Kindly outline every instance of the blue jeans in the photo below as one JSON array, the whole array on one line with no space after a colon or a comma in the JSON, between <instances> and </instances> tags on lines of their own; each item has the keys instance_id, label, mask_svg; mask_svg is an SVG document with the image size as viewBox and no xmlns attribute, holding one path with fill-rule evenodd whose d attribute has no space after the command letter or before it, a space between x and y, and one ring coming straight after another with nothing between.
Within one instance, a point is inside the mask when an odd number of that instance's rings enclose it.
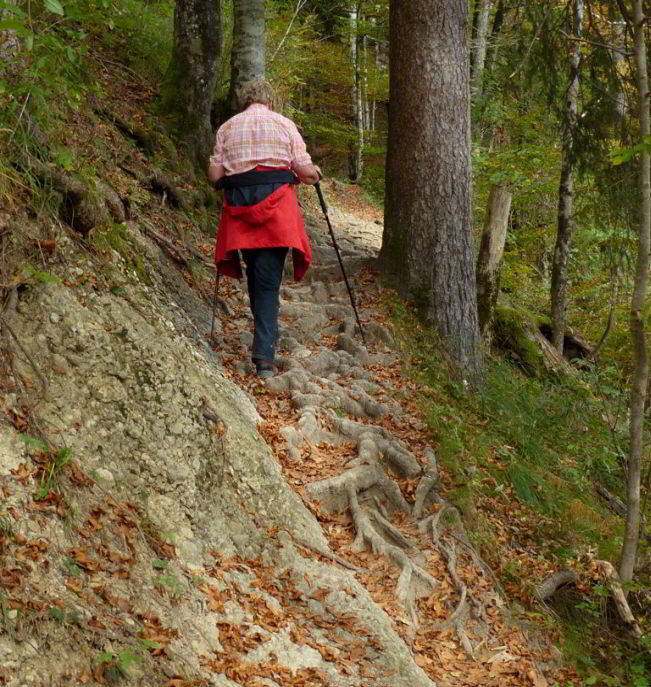
<instances>
[{"instance_id":1,"label":"blue jeans","mask_svg":"<svg viewBox=\"0 0 651 687\"><path fill-rule=\"evenodd\" d=\"M288 252L288 247L273 248L247 249L240 250L246 266L247 282L250 301L250 306L254 321L254 335L252 359L257 363L274 361L278 327L279 291L282 280L285 259Z\"/></svg>"}]
</instances>

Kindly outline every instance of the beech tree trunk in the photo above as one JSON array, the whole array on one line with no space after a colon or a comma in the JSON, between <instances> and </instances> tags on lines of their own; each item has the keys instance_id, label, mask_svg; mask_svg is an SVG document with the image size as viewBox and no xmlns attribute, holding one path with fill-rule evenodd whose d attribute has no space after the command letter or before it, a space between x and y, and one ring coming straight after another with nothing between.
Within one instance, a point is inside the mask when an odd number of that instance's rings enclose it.
<instances>
[{"instance_id":1,"label":"beech tree trunk","mask_svg":"<svg viewBox=\"0 0 651 687\"><path fill-rule=\"evenodd\" d=\"M196 165L205 167L213 145L213 135L210 119L210 113L218 70L221 41L220 0L177 0L174 15L174 43L172 59L162 89L163 106L167 111L175 114L177 118L176 127L178 139Z\"/></svg>"},{"instance_id":2,"label":"beech tree trunk","mask_svg":"<svg viewBox=\"0 0 651 687\"><path fill-rule=\"evenodd\" d=\"M467 29L468 9L466 0L392 0L390 7L390 91L388 148L386 172L385 227L380 258L385 270L399 279L399 284L411 294L441 334L445 346L469 383L480 384L482 362L477 313L476 282L471 233L471 174L469 116L469 85L467 57Z\"/></svg>"},{"instance_id":3,"label":"beech tree trunk","mask_svg":"<svg viewBox=\"0 0 651 687\"><path fill-rule=\"evenodd\" d=\"M640 218L634 291L631 304L630 323L633 353L633 369L630 408L630 450L628 462L627 510L625 534L619 570L621 581L628 584L633 578L639 540L640 520L640 497L641 465L644 442L644 406L648 375L648 354L644 324L644 312L648 281L649 253L651 246L651 155L645 147L640 154L639 178L640 194ZM635 59L639 97L640 142L648 141L651 134L647 56L644 25L646 20L642 0L633 0L635 47Z\"/></svg>"},{"instance_id":4,"label":"beech tree trunk","mask_svg":"<svg viewBox=\"0 0 651 687\"><path fill-rule=\"evenodd\" d=\"M568 270L572 229L572 218L574 171L576 160L576 139L578 120L578 101L580 81L581 54L579 41L574 41L571 48L570 63L570 78L567 92L563 126L562 151L562 164L559 191L557 234L552 266L551 299L552 343L561 355L563 354L564 337L566 325L566 310ZM581 38L584 7L584 0L573 0L573 30L576 37Z\"/></svg>"},{"instance_id":5,"label":"beech tree trunk","mask_svg":"<svg viewBox=\"0 0 651 687\"><path fill-rule=\"evenodd\" d=\"M491 188L477 264L477 290L479 325L482 338L487 341L495 305L499 291L499 276L507 232L512 196L505 186L498 185Z\"/></svg>"},{"instance_id":6,"label":"beech tree trunk","mask_svg":"<svg viewBox=\"0 0 651 687\"><path fill-rule=\"evenodd\" d=\"M229 114L236 113L235 92L236 87L243 82L264 78L265 72L265 11L264 0L233 0L233 41L231 57L231 79L229 97Z\"/></svg>"},{"instance_id":7,"label":"beech tree trunk","mask_svg":"<svg viewBox=\"0 0 651 687\"><path fill-rule=\"evenodd\" d=\"M471 91L473 102L482 97L484 67L486 60L489 17L492 4L492 0L476 0L476 29L471 57Z\"/></svg>"},{"instance_id":8,"label":"beech tree trunk","mask_svg":"<svg viewBox=\"0 0 651 687\"><path fill-rule=\"evenodd\" d=\"M350 51L353 76L351 93L353 122L355 130L355 135L351 145L349 156L349 176L351 181L357 182L361 179L363 168L364 124L362 94L362 76L361 53L359 41L358 23L360 14L358 3L349 8L349 27Z\"/></svg>"}]
</instances>

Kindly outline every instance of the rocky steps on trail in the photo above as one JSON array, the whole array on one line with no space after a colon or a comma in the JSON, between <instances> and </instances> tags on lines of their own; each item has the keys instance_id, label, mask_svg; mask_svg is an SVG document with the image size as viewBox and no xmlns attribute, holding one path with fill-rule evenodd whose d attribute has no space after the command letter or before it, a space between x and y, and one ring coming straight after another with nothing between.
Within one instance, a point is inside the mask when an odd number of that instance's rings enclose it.
<instances>
[{"instance_id":1,"label":"rocky steps on trail","mask_svg":"<svg viewBox=\"0 0 651 687\"><path fill-rule=\"evenodd\" d=\"M9 388L1 403L8 422L0 426L0 478L4 495L2 520L0 683L11 686L101 684L120 679L130 685L181 687L193 685L290 687L300 685L415 687L436 685L545 685L547 646L535 652L503 615L504 604L471 546L455 513L438 492L435 452L392 430L405 418L390 378L380 373L399 359L391 335L370 307L373 279L366 273L379 244L381 226L333 211L347 268L356 279L369 345L364 347L356 333L348 298L322 219L309 222L316 262L305 283L282 286L279 374L264 385L250 376L251 319L242 285L224 284L222 295L232 314L219 316L214 346L209 346L210 308L185 281L175 265L132 224L128 227L144 256L152 283L143 285L116 251L98 268L94 257L69 237L59 238L58 264L49 266L62 280L23 289L5 317ZM109 288L96 274L108 270L120 280ZM399 485L414 479L418 486L408 500ZM19 436L22 432L48 443L48 448Z\"/></svg>"}]
</instances>

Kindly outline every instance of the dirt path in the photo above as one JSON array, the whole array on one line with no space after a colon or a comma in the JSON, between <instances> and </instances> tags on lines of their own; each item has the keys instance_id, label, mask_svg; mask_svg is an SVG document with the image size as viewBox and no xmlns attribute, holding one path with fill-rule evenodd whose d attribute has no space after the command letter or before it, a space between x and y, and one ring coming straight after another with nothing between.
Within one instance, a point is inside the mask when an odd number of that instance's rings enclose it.
<instances>
[{"instance_id":1,"label":"dirt path","mask_svg":"<svg viewBox=\"0 0 651 687\"><path fill-rule=\"evenodd\" d=\"M421 419L410 413L409 397L414 385L400 373L400 356L377 306L379 290L371 268L382 237L378 213L358 196L351 202L342 185L324 186L327 196L348 198L348 207L330 210L349 276L353 275L368 343L362 346L326 226L311 196L303 196L316 260L304 283L286 282L281 292L279 374L264 384L254 378L248 356L252 339L247 297L239 285L228 283L223 294L235 314L223 322L223 334L216 345L231 376L254 397L263 420L262 430L282 467L284 475L319 521L332 549L324 558L347 566L391 618L396 631L408 643L417 664L439 685L547 685L556 681L552 650L511 623L505 603L494 587L494 578L471 546L458 515L439 491L438 467L430 436Z\"/></svg>"}]
</instances>

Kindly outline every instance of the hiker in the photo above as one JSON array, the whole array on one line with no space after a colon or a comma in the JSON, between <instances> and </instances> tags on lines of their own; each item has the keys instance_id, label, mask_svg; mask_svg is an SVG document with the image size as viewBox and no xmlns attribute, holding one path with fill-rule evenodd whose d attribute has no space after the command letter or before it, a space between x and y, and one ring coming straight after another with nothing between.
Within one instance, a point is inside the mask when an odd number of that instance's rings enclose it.
<instances>
[{"instance_id":1,"label":"hiker","mask_svg":"<svg viewBox=\"0 0 651 687\"><path fill-rule=\"evenodd\" d=\"M219 273L239 279L243 276L238 251L245 262L250 305L254 320L253 360L258 378L273 377L279 303L279 293L286 255L291 247L293 254L294 278L298 281L304 276L311 262L312 254L293 184L300 183L315 184L322 176L319 167L314 165L296 125L289 119L273 111L274 91L266 79L244 82L235 92L239 112L219 128L208 172L209 182L226 192L216 241L215 260Z\"/></svg>"}]
</instances>

